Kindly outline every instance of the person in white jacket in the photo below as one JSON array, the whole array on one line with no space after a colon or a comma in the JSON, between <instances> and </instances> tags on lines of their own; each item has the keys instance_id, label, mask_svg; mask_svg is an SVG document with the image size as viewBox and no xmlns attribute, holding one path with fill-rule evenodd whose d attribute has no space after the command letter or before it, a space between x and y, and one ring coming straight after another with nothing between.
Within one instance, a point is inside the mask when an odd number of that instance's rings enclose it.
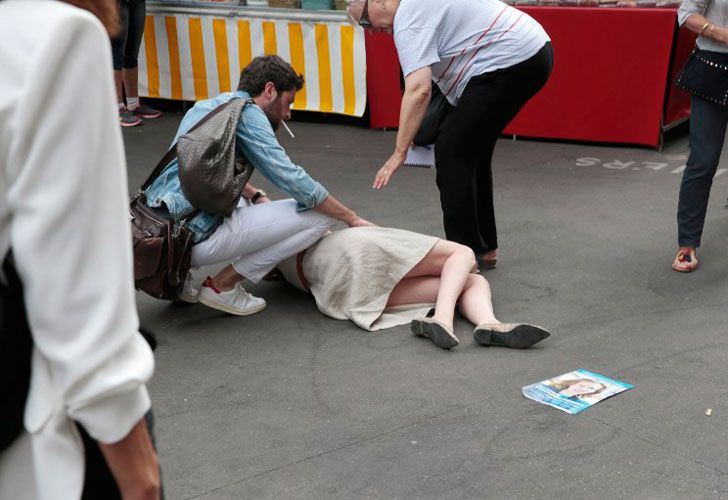
<instances>
[{"instance_id":1,"label":"person in white jacket","mask_svg":"<svg viewBox=\"0 0 728 500\"><path fill-rule=\"evenodd\" d=\"M154 364L151 350L139 333L133 288L131 244L127 204L128 192L122 139L117 123L108 34L99 20L90 13L56 0L1 0L0 9L0 253L3 261L10 250L22 285L33 346L30 385L24 416L25 431L0 455L0 499L79 499L84 485L84 452L77 426L81 426L97 442L124 499L159 498L159 467L144 418L151 406L145 383L151 376ZM115 1L76 0L93 11L114 13Z\"/></svg>"}]
</instances>

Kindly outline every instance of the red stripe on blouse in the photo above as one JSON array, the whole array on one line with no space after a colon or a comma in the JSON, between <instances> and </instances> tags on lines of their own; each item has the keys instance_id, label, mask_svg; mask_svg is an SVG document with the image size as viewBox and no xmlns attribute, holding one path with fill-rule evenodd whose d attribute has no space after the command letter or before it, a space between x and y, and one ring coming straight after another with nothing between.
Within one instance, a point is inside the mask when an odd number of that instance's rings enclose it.
<instances>
[{"instance_id":1,"label":"red stripe on blouse","mask_svg":"<svg viewBox=\"0 0 728 500\"><path fill-rule=\"evenodd\" d=\"M448 65L442 73L437 77L438 81L445 75L454 61L458 58L462 57L467 50L469 48L478 43L483 37L487 35L501 16L508 8L506 5L496 17L492 23L480 36L477 40L468 46L462 49L459 55L453 57Z\"/></svg>"},{"instance_id":2,"label":"red stripe on blouse","mask_svg":"<svg viewBox=\"0 0 728 500\"><path fill-rule=\"evenodd\" d=\"M455 81L451 85L445 95L449 96L453 89L456 87L463 75L465 70L468 66L474 57L478 54L480 50L487 47L504 36L506 34L511 31L516 24L520 21L524 14L520 13L518 17L510 27L502 33L499 37L485 45L479 48L472 54L470 58L463 67Z\"/></svg>"}]
</instances>

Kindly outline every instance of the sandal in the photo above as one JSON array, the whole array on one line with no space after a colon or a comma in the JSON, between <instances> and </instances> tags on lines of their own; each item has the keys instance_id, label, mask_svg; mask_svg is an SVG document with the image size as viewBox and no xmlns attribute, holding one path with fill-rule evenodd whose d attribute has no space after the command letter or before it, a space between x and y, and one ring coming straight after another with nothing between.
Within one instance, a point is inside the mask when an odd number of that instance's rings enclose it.
<instances>
[{"instance_id":1,"label":"sandal","mask_svg":"<svg viewBox=\"0 0 728 500\"><path fill-rule=\"evenodd\" d=\"M491 270L496 268L497 262L497 258L491 259L486 259L478 258L478 269L481 270Z\"/></svg>"},{"instance_id":2,"label":"sandal","mask_svg":"<svg viewBox=\"0 0 728 500\"><path fill-rule=\"evenodd\" d=\"M498 259L497 255L495 251L491 251L481 254L477 255L477 262L479 270L490 270L495 268L497 264Z\"/></svg>"},{"instance_id":3,"label":"sandal","mask_svg":"<svg viewBox=\"0 0 728 500\"><path fill-rule=\"evenodd\" d=\"M672 264L672 268L676 271L684 273L688 273L697 269L699 262L696 255L696 249L692 247L681 247L678 251L677 255Z\"/></svg>"}]
</instances>

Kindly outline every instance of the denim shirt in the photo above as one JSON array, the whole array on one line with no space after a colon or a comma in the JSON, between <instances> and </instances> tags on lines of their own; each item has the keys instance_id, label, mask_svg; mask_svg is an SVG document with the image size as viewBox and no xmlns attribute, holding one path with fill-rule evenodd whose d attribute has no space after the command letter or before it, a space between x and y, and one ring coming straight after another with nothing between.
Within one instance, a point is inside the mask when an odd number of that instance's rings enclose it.
<instances>
[{"instance_id":1,"label":"denim shirt","mask_svg":"<svg viewBox=\"0 0 728 500\"><path fill-rule=\"evenodd\" d=\"M261 108L253 103L245 106L241 114L236 133L236 147L259 172L272 183L297 201L299 212L319 206L330 194L323 186L309 176L303 168L293 163L278 142L269 120ZM180 221L196 209L183 194L178 174L178 162L175 157L163 170L159 176L145 191L148 207L159 207L164 204L176 221ZM248 99L250 94L240 91L221 94L216 98L197 102L184 116L172 144L176 143L179 137L184 134L213 109L235 97ZM216 215L200 211L186 223L192 232L196 243L205 239L217 226L220 218Z\"/></svg>"}]
</instances>

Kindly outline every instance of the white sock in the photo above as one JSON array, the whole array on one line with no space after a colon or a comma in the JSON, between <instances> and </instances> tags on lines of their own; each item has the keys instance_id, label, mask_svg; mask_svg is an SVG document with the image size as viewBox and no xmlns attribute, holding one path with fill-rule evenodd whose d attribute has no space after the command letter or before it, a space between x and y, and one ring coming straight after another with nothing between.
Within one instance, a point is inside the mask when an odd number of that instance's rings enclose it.
<instances>
[{"instance_id":1,"label":"white sock","mask_svg":"<svg viewBox=\"0 0 728 500\"><path fill-rule=\"evenodd\" d=\"M118 105L119 110L121 110L125 108L125 106L124 102L119 102Z\"/></svg>"},{"instance_id":2,"label":"white sock","mask_svg":"<svg viewBox=\"0 0 728 500\"><path fill-rule=\"evenodd\" d=\"M126 99L127 101L127 105L129 110L133 110L137 109L140 105L140 101L139 97L128 97Z\"/></svg>"}]
</instances>

